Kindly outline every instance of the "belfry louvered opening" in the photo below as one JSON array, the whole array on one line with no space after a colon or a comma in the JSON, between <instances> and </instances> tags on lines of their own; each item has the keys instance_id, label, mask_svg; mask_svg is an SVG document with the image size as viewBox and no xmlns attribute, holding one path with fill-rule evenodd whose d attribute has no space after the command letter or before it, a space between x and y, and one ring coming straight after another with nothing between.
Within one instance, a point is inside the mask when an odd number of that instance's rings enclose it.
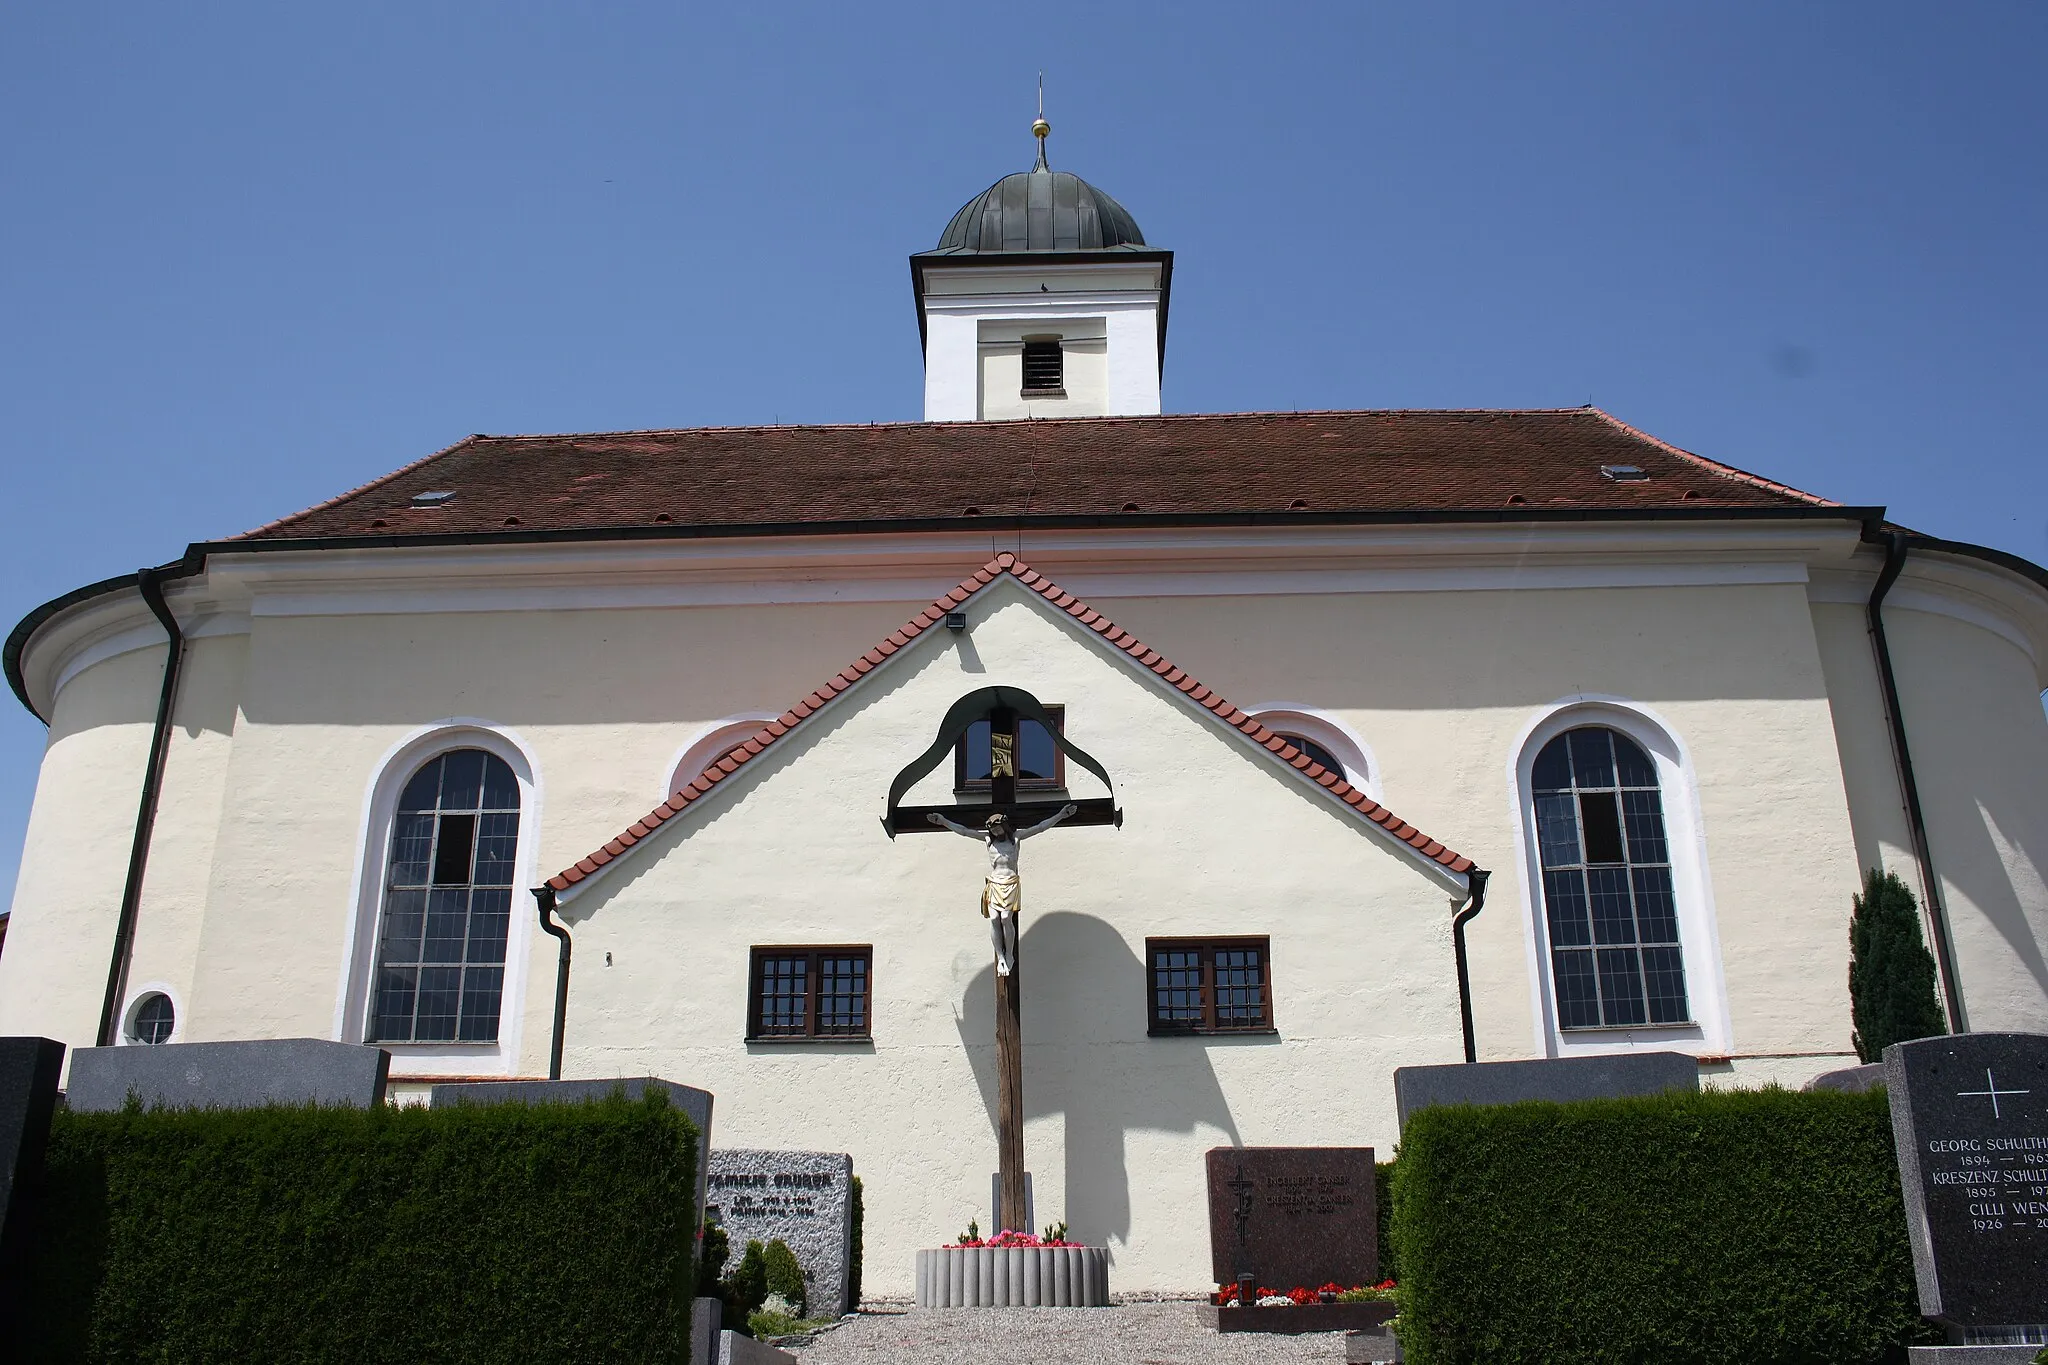
<instances>
[{"instance_id":1,"label":"belfry louvered opening","mask_svg":"<svg viewBox=\"0 0 2048 1365\"><path fill-rule=\"evenodd\" d=\"M1063 376L1063 349L1061 341L1055 340L1028 340L1023 343L1023 384L1021 397L1064 397Z\"/></svg>"}]
</instances>

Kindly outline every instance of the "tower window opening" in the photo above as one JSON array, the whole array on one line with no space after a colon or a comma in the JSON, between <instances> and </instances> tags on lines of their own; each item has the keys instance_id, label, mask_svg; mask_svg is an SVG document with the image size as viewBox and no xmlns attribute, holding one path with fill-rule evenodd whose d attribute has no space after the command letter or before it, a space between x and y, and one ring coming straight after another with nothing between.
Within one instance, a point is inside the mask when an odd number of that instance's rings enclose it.
<instances>
[{"instance_id":1,"label":"tower window opening","mask_svg":"<svg viewBox=\"0 0 2048 1365\"><path fill-rule=\"evenodd\" d=\"M1065 397L1063 382L1063 350L1061 342L1056 340L1024 341L1023 346L1023 384L1020 397Z\"/></svg>"}]
</instances>

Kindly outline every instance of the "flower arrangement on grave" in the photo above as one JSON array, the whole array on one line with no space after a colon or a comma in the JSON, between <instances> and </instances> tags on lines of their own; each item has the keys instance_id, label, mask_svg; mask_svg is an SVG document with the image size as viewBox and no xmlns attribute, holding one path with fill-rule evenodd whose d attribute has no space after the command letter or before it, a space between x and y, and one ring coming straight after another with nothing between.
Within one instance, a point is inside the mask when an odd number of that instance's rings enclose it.
<instances>
[{"instance_id":1,"label":"flower arrangement on grave","mask_svg":"<svg viewBox=\"0 0 2048 1365\"><path fill-rule=\"evenodd\" d=\"M1050 1229L1043 1236L1003 1229L987 1238L979 1237L977 1225L971 1224L957 1243L946 1244L945 1249L980 1248L1080 1248L1086 1244L1069 1240Z\"/></svg>"},{"instance_id":2,"label":"flower arrangement on grave","mask_svg":"<svg viewBox=\"0 0 2048 1365\"><path fill-rule=\"evenodd\" d=\"M1395 1280L1387 1279L1374 1286L1355 1286L1347 1288L1332 1281L1316 1289L1299 1286L1285 1290L1258 1286L1254 1299L1255 1307L1288 1307L1330 1302L1347 1303L1395 1302ZM1220 1285L1211 1295L1211 1303L1218 1306L1233 1306L1239 1303L1239 1288L1234 1284Z\"/></svg>"}]
</instances>

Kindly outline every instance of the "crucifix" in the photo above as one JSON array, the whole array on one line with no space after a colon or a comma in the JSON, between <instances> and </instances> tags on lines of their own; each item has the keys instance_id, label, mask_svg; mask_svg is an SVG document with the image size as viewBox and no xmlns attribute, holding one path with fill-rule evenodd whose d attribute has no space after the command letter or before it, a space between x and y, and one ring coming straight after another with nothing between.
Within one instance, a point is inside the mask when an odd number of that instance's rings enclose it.
<instances>
[{"instance_id":1,"label":"crucifix","mask_svg":"<svg viewBox=\"0 0 2048 1365\"><path fill-rule=\"evenodd\" d=\"M971 693L951 706L931 747L894 779L883 823L888 834L947 831L985 841L990 859L980 902L994 941L1000 1192L998 1214L1001 1230L1030 1232L1024 1177L1020 970L1017 947L1022 898L1018 862L1019 842L1061 824L1121 826L1122 814L1110 796L1062 803L1018 801L1019 727L1028 720L1040 726L1058 750L1110 785L1107 772L1091 757L1068 741L1038 699L1022 689L994 686ZM903 808L898 803L914 784L928 774L979 721L987 724L990 745L989 790L987 802Z\"/></svg>"}]
</instances>

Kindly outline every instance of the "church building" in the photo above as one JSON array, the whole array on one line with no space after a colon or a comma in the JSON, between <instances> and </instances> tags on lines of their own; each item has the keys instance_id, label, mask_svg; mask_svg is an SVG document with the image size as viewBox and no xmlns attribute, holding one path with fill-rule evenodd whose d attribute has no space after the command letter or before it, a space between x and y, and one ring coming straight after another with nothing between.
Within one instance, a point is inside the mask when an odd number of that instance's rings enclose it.
<instances>
[{"instance_id":1,"label":"church building","mask_svg":"<svg viewBox=\"0 0 2048 1365\"><path fill-rule=\"evenodd\" d=\"M907 1297L915 1252L989 1223L998 1102L993 925L1015 903L1025 1152L1037 1220L1111 1251L1116 1291L1209 1289L1203 1151L1227 1145L1396 1145L1395 1067L1665 1049L1694 1055L1705 1086L1792 1085L1854 1062L1847 981L1849 904L1868 868L1896 870L1918 895L1952 1029L2048 1027L2048 571L1676 447L1597 409L1161 414L1173 260L1109 194L1040 159L970 200L909 268L925 363L923 423L467 437L330 501L37 607L5 642L7 682L50 730L0 964L0 1034L43 1034L76 1046L316 1036L388 1048L395 1096L420 1096L435 1079L660 1076L717 1094L717 1146L847 1151L864 1182L867 1291ZM1018 884L997 892L979 829L998 805L1028 824L1074 809L1021 845ZM949 732L948 715L974 695L1006 699Z\"/></svg>"}]
</instances>

